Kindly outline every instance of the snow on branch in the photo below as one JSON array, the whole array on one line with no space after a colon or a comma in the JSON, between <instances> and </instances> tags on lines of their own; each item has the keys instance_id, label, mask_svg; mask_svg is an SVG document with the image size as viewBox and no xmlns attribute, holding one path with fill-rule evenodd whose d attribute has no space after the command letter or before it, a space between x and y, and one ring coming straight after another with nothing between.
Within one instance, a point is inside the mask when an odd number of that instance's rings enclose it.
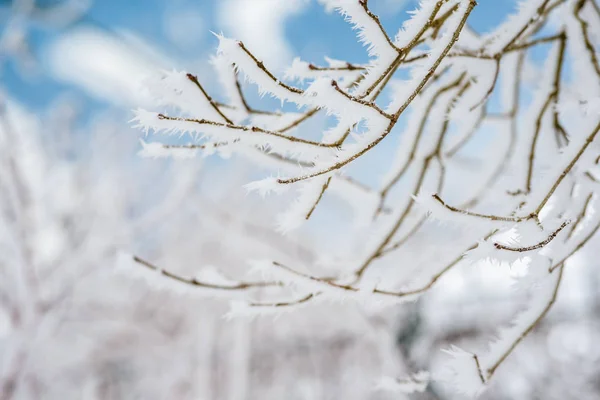
<instances>
[{"instance_id":1,"label":"snow on branch","mask_svg":"<svg viewBox=\"0 0 600 400\"><path fill-rule=\"evenodd\" d=\"M384 29L377 15L373 14L368 7L368 0L358 0L354 1L338 0L318 0L322 3L329 9L336 9L358 32L358 37L361 43L367 46L370 57L381 56L389 52L395 53L399 51Z\"/></svg>"},{"instance_id":2,"label":"snow on branch","mask_svg":"<svg viewBox=\"0 0 600 400\"><path fill-rule=\"evenodd\" d=\"M229 141L235 141L252 146L265 147L286 154L300 154L304 153L319 154L323 156L334 156L336 150L334 145L327 144L285 135L280 133L253 126L236 125L216 122L204 119L195 119L169 116L161 113L153 113L138 109L133 120L140 127L146 131L153 131L158 133L177 134L190 133L217 140L222 139Z\"/></svg>"},{"instance_id":3,"label":"snow on branch","mask_svg":"<svg viewBox=\"0 0 600 400\"><path fill-rule=\"evenodd\" d=\"M118 271L131 276L141 278L153 286L178 293L190 295L219 296L236 296L236 292L242 293L252 290L270 287L277 287L282 285L282 282L271 281L245 282L233 280L224 276L216 268L206 268L202 270L195 276L184 276L161 267L140 257L121 254L117 263Z\"/></svg>"},{"instance_id":4,"label":"snow on branch","mask_svg":"<svg viewBox=\"0 0 600 400\"><path fill-rule=\"evenodd\" d=\"M286 84L282 82L257 58L250 51L242 42L227 38L221 35L216 35L219 40L219 45L217 54L225 59L238 70L242 71L247 79L258 86L260 95L268 93L279 99L293 102L302 105L302 90Z\"/></svg>"},{"instance_id":5,"label":"snow on branch","mask_svg":"<svg viewBox=\"0 0 600 400\"><path fill-rule=\"evenodd\" d=\"M325 253L308 263L289 256L284 261L264 261L253 264L263 283L276 287L261 292L260 301L250 296L232 304L229 317L286 312L331 300L345 304L350 299L362 306L412 302L468 263L480 266L526 264L529 272L518 285L532 297L530 306L483 353L451 347L448 372L441 378L472 397L485 391L498 368L549 312L558 295L561 280L572 257L586 247L600 229L596 209L599 178L597 137L599 132L600 66L598 62L598 29L590 22L599 19L590 0L523 0L503 24L479 36L468 26L475 0L422 0L396 35L390 36L365 0L319 0L328 9L339 11L357 32L359 41L366 45L370 60L363 64L326 58L323 66L295 59L281 80L241 42L218 35L217 68L227 104L215 101L202 85L202 78L187 72L167 72L149 85L162 106L174 106L174 113L136 110L134 120L142 130L193 136L196 140L187 144L142 143L141 155L152 157L189 157L224 152L240 155L270 172L245 187L261 194L286 192L286 206L272 221L281 234L311 223L331 194L349 203L361 229L348 234L347 253L337 258ZM258 92L297 105L296 111L263 108L249 101L243 79L258 86ZM428 377L417 375L402 379L386 379L381 386L404 393L426 389ZM163 277L201 290L219 284L162 272ZM423 261L422 276L412 276L410 267L443 246L449 255ZM388 164L382 177L374 177L361 161ZM220 290L248 292L253 284L233 281ZM389 160L370 155L373 149L396 148ZM313 121L325 114L333 116L315 136ZM137 261L148 270L160 270L151 264ZM383 92L392 96L382 101Z\"/></svg>"}]
</instances>

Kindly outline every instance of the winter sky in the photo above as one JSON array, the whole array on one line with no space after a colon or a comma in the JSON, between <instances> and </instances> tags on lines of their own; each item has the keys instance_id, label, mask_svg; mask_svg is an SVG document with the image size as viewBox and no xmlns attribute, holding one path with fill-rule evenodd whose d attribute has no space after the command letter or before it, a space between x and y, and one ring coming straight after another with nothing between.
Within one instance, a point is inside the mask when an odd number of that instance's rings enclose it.
<instances>
[{"instance_id":1,"label":"winter sky","mask_svg":"<svg viewBox=\"0 0 600 400\"><path fill-rule=\"evenodd\" d=\"M296 56L322 65L324 56L358 62L366 62L366 52L356 40L350 26L336 13L327 11L315 0L96 0L85 17L66 29L30 28L29 33L33 52L41 61L41 66L32 74L23 75L13 63L0 63L0 76L7 91L30 108L43 109L59 94L69 92L77 95L81 103L91 110L108 106L130 107L143 105L145 100L138 89L140 79L158 69L187 69L197 74L209 88L214 80L208 59L214 52L217 41L210 31L221 33L242 40L274 70L280 71ZM491 29L502 20L515 4L513 0L480 0L470 20L471 26L480 31ZM371 0L370 5L390 32L395 33L406 16L406 11L415 9L415 0ZM0 16L4 21L12 16L5 11Z\"/></svg>"}]
</instances>

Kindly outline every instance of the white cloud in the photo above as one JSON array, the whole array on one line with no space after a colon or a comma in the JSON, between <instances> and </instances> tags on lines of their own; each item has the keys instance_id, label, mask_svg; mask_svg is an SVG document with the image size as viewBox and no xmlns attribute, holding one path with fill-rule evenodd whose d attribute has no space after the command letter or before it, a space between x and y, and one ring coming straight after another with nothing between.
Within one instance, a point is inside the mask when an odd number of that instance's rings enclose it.
<instances>
[{"instance_id":1,"label":"white cloud","mask_svg":"<svg viewBox=\"0 0 600 400\"><path fill-rule=\"evenodd\" d=\"M163 22L165 34L170 41L181 49L192 48L202 42L205 37L210 34L201 13L197 10L179 9L172 11L169 9L165 14Z\"/></svg>"},{"instance_id":2,"label":"white cloud","mask_svg":"<svg viewBox=\"0 0 600 400\"><path fill-rule=\"evenodd\" d=\"M290 62L293 55L289 43L285 37L285 22L292 16L300 13L309 2L306 0L221 0L217 12L219 26L223 28L226 35L242 41L271 69L280 70Z\"/></svg>"},{"instance_id":3,"label":"white cloud","mask_svg":"<svg viewBox=\"0 0 600 400\"><path fill-rule=\"evenodd\" d=\"M148 105L150 100L142 89L141 82L164 66L157 54L152 52L141 43L133 44L133 38L125 36L120 37L90 28L80 28L62 36L50 45L46 54L49 70L57 79L81 87L93 96L115 104L127 106L143 106Z\"/></svg>"}]
</instances>

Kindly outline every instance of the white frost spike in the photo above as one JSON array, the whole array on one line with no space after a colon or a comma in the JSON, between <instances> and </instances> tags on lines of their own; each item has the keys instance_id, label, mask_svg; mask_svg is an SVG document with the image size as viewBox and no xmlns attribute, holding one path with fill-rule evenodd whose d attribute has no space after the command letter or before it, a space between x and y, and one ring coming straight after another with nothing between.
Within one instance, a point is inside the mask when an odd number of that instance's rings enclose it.
<instances>
[{"instance_id":1,"label":"white frost spike","mask_svg":"<svg viewBox=\"0 0 600 400\"><path fill-rule=\"evenodd\" d=\"M554 298L555 288L557 287L561 272L560 270L556 270L551 274L547 273L545 277L537 288L533 288L533 296L527 309L523 312L512 322L511 326L500 330L497 335L498 339L495 340L490 344L488 352L480 355L481 362L488 368L492 367L511 347L514 342L520 338L530 325L534 323L539 316L543 314L546 308Z\"/></svg>"},{"instance_id":2,"label":"white frost spike","mask_svg":"<svg viewBox=\"0 0 600 400\"><path fill-rule=\"evenodd\" d=\"M288 209L278 216L278 230L284 234L298 228L306 221L323 194L330 181L330 176L324 175L310 180L299 183L298 187L299 195L292 203Z\"/></svg>"},{"instance_id":3,"label":"white frost spike","mask_svg":"<svg viewBox=\"0 0 600 400\"><path fill-rule=\"evenodd\" d=\"M419 6L417 9L407 12L413 16L404 22L401 28L395 37L394 42L397 47L402 48L408 45L413 38L417 35L420 30L427 22L436 6L439 1L437 0L425 0L420 2ZM449 3L455 4L455 2L453 1Z\"/></svg>"},{"instance_id":4,"label":"white frost spike","mask_svg":"<svg viewBox=\"0 0 600 400\"><path fill-rule=\"evenodd\" d=\"M357 119L357 117L361 117L367 120L388 120L373 108L362 104L358 102L350 100L336 89L337 83L328 78L321 78L314 81L305 91L304 96L306 99L306 103L316 107L324 107L331 113L338 115L341 120L348 120Z\"/></svg>"},{"instance_id":5,"label":"white frost spike","mask_svg":"<svg viewBox=\"0 0 600 400\"><path fill-rule=\"evenodd\" d=\"M221 56L212 56L211 62L218 77L219 82L224 89L224 93L228 101L239 110L244 110L245 113L243 102L237 87L236 82L235 71L233 67L228 61L227 59Z\"/></svg>"},{"instance_id":6,"label":"white frost spike","mask_svg":"<svg viewBox=\"0 0 600 400\"><path fill-rule=\"evenodd\" d=\"M487 240L480 240L477 247L465 253L465 259L473 264L481 262L488 262L494 264L501 264L505 263L510 266L519 261L525 258L536 254L538 252L526 252L510 251L499 249L495 246L495 243L512 247L519 247L518 237L515 234L514 230L510 230L500 233Z\"/></svg>"},{"instance_id":7,"label":"white frost spike","mask_svg":"<svg viewBox=\"0 0 600 400\"><path fill-rule=\"evenodd\" d=\"M583 93L582 100L585 102L592 98L600 96L600 78L596 72L594 64L591 61L585 38L580 23L571 10L565 12L564 21L567 35L569 39L568 43L572 56L570 57L574 75L586 77L585 82L578 81L574 82L579 92ZM597 50L597 43L595 47Z\"/></svg>"},{"instance_id":8,"label":"white frost spike","mask_svg":"<svg viewBox=\"0 0 600 400\"><path fill-rule=\"evenodd\" d=\"M132 255L125 253L120 253L117 259L115 271L126 276L143 281L154 289L176 294L182 296L189 296L201 298L237 298L246 296L246 293L240 291L226 290L196 286L170 278L164 275L164 270L159 268L155 270L150 269L143 265L137 263ZM216 280L212 282L203 282L208 284L213 283L219 285L222 278L217 279L213 273L212 278ZM228 281L229 284L235 285L240 282Z\"/></svg>"},{"instance_id":9,"label":"white frost spike","mask_svg":"<svg viewBox=\"0 0 600 400\"><path fill-rule=\"evenodd\" d=\"M161 75L146 80L146 86L159 105L168 106L173 106L190 115L194 116L194 118L205 118L220 122L225 122L224 118L218 113L207 98L196 84L191 80L186 71L162 71Z\"/></svg>"},{"instance_id":10,"label":"white frost spike","mask_svg":"<svg viewBox=\"0 0 600 400\"><path fill-rule=\"evenodd\" d=\"M373 57L382 55L388 53L396 53L395 49L389 44L386 37L375 20L366 13L365 9L359 0L319 0L329 10L336 9L358 32L358 37L361 43L366 44L369 55Z\"/></svg>"},{"instance_id":11,"label":"white frost spike","mask_svg":"<svg viewBox=\"0 0 600 400\"><path fill-rule=\"evenodd\" d=\"M376 21L366 13L364 7L359 0L320 0L326 7L329 10L337 9L358 31L358 36L362 43L368 46L368 52L370 56L376 57L368 66L363 80L357 87L354 93L357 95L363 95L368 87L369 88L385 70L386 67L391 64L398 54L396 50L388 41L387 37L381 30Z\"/></svg>"},{"instance_id":12,"label":"white frost spike","mask_svg":"<svg viewBox=\"0 0 600 400\"><path fill-rule=\"evenodd\" d=\"M189 159L194 158L197 154L197 150L192 148L187 148L183 147L177 148L167 148L164 144L157 142L147 142L141 139L140 138L140 142L143 148L137 153L142 157L149 158L163 158L172 157L176 159Z\"/></svg>"},{"instance_id":13,"label":"white frost spike","mask_svg":"<svg viewBox=\"0 0 600 400\"><path fill-rule=\"evenodd\" d=\"M487 36L483 38L484 41L489 43L489 45L485 47L487 54L492 55L502 50L505 46L509 44L511 39L516 36L523 26L527 25L532 19L536 17L543 4L547 4L548 0L521 0L517 6L517 12L509 16L502 25Z\"/></svg>"},{"instance_id":14,"label":"white frost spike","mask_svg":"<svg viewBox=\"0 0 600 400\"><path fill-rule=\"evenodd\" d=\"M269 260L255 260L250 262L251 267L250 274L260 274L264 280L276 281L283 283L283 285L292 287L303 292L314 293L318 292L324 289L330 289L331 287L322 282L317 281L309 278L310 274L304 271L299 271L293 270L289 267L283 265Z\"/></svg>"},{"instance_id":15,"label":"white frost spike","mask_svg":"<svg viewBox=\"0 0 600 400\"><path fill-rule=\"evenodd\" d=\"M246 121L249 115L247 108L246 110L245 98L243 98L242 90L238 90L238 83L239 78L235 69L224 57L216 56L211 58L211 62L216 72L220 84L223 88L223 93L228 105L227 107L220 107L221 110L226 113L227 117L236 124L240 124ZM240 86L243 82L239 82Z\"/></svg>"},{"instance_id":16,"label":"white frost spike","mask_svg":"<svg viewBox=\"0 0 600 400\"><path fill-rule=\"evenodd\" d=\"M449 349L441 350L452 358L446 364L445 370L441 372L433 378L450 386L456 391L472 398L479 396L486 389L486 385L482 380L475 355L464 350L456 346L452 345Z\"/></svg>"},{"instance_id":17,"label":"white frost spike","mask_svg":"<svg viewBox=\"0 0 600 400\"><path fill-rule=\"evenodd\" d=\"M289 185L285 185L278 183L278 178L274 177L269 177L261 180L253 181L243 186L249 192L255 191L259 193L263 198L272 192L281 193L287 190Z\"/></svg>"},{"instance_id":18,"label":"white frost spike","mask_svg":"<svg viewBox=\"0 0 600 400\"><path fill-rule=\"evenodd\" d=\"M135 124L132 127L141 129L146 135L152 130L156 130L157 124L157 113L149 111L141 108L137 108L139 109L133 110L134 117L128 122ZM168 130L170 128L169 124L164 124L164 126L159 126L159 130L160 129Z\"/></svg>"},{"instance_id":19,"label":"white frost spike","mask_svg":"<svg viewBox=\"0 0 600 400\"><path fill-rule=\"evenodd\" d=\"M275 78L267 73L265 69L260 67L263 65L261 61L253 59L242 47L243 43L217 34L216 36L219 40L219 45L217 54L225 59L230 63L235 65L238 70L242 71L247 79L258 86L260 94L268 93L281 100L286 100L302 105L303 101L300 91L289 90Z\"/></svg>"},{"instance_id":20,"label":"white frost spike","mask_svg":"<svg viewBox=\"0 0 600 400\"><path fill-rule=\"evenodd\" d=\"M523 215L534 211L537 205L541 203L556 181L569 167L573 160L575 160L582 148L589 145L587 141L590 133L594 130L597 123L597 118L591 118L586 120L581 120L578 122L580 131L570 137L570 141L559 156L555 156L552 164L548 171L543 178L538 181L528 199L528 203L522 211ZM593 166L595 161L592 152L583 153L570 172L580 171L584 171Z\"/></svg>"},{"instance_id":21,"label":"white frost spike","mask_svg":"<svg viewBox=\"0 0 600 400\"><path fill-rule=\"evenodd\" d=\"M338 79L345 82L356 79L361 72L361 69L348 69L348 64L343 62L326 58L331 68L337 67L345 69L318 69L312 68L308 62L303 61L299 58L295 58L289 68L285 72L284 78L287 80L293 80L303 82L309 79L313 80L326 77L332 79Z\"/></svg>"},{"instance_id":22,"label":"white frost spike","mask_svg":"<svg viewBox=\"0 0 600 400\"><path fill-rule=\"evenodd\" d=\"M458 78L458 74L452 73L447 77L443 77L437 82L433 83L432 90L425 91L422 95L418 96L414 99L408 112L407 113L409 117L404 132L399 141L394 159L391 167L382 180L382 185L387 186L393 181L406 165L409 161L412 153L412 149L420 147L419 144L425 139L418 136L421 129L421 121L426 117L426 113L428 106L434 99L437 89L446 85ZM393 95L393 99L402 99L404 86L397 82L392 82L391 87ZM394 109L400 106L401 103L392 100L390 109ZM442 116L433 117L437 120L441 120ZM433 119L431 114L429 118Z\"/></svg>"},{"instance_id":23,"label":"white frost spike","mask_svg":"<svg viewBox=\"0 0 600 400\"><path fill-rule=\"evenodd\" d=\"M292 155L303 154L307 156L329 158L336 154L337 150L331 147L319 146L315 144L291 139L278 133L250 127L224 124L217 124L202 120L188 120L180 118L167 118L157 113L147 111L142 109L134 110L135 116L132 121L135 127L139 127L145 132L153 131L157 133L174 134L183 134L188 133L193 136L207 137L213 140L235 143L253 147L266 148L284 155Z\"/></svg>"},{"instance_id":24,"label":"white frost spike","mask_svg":"<svg viewBox=\"0 0 600 400\"><path fill-rule=\"evenodd\" d=\"M269 305L271 304L296 302L301 296L296 294L295 297L290 297L274 300L268 305L263 305L260 303L251 303L244 301L235 300L230 302L230 310L224 315L224 319L229 320L236 318L251 320L263 316L270 316L274 318L286 313L297 312L300 308L309 307L315 304L314 301L295 304L292 306L281 306Z\"/></svg>"},{"instance_id":25,"label":"white frost spike","mask_svg":"<svg viewBox=\"0 0 600 400\"><path fill-rule=\"evenodd\" d=\"M287 112L285 113L272 115L266 114L252 114L249 119L249 123L255 126L275 131L281 130L286 128L285 134L289 135L294 133L297 127L293 128L287 128L303 117L304 114L293 112Z\"/></svg>"},{"instance_id":26,"label":"white frost spike","mask_svg":"<svg viewBox=\"0 0 600 400\"><path fill-rule=\"evenodd\" d=\"M465 226L482 225L486 226L491 224L501 227L505 226L508 222L500 221L493 221L488 219L453 211L444 206L438 199L435 194L424 192L414 196L415 203L424 211L429 213L429 217L434 220L443 223L452 223Z\"/></svg>"},{"instance_id":27,"label":"white frost spike","mask_svg":"<svg viewBox=\"0 0 600 400\"><path fill-rule=\"evenodd\" d=\"M453 41L453 34L458 28L462 19L468 11L468 2L461 2L456 10L447 20L448 31L443 34L440 38L432 43L427 57L421 62L416 62L410 72L410 79L402 81L398 83L398 94L394 100L387 107L387 112L393 112L409 101L433 68L434 63L440 58L446 49Z\"/></svg>"},{"instance_id":28,"label":"white frost spike","mask_svg":"<svg viewBox=\"0 0 600 400\"><path fill-rule=\"evenodd\" d=\"M252 277L255 276L264 281L275 281L280 282L284 285L298 287L298 280L296 275L290 273L274 264L274 262L270 260L252 260L247 263L251 266L248 275Z\"/></svg>"},{"instance_id":29,"label":"white frost spike","mask_svg":"<svg viewBox=\"0 0 600 400\"><path fill-rule=\"evenodd\" d=\"M286 69L284 76L285 79L293 80L297 80L301 82L311 77L311 71L309 67L309 63L301 60L298 56L292 62L291 66Z\"/></svg>"}]
</instances>

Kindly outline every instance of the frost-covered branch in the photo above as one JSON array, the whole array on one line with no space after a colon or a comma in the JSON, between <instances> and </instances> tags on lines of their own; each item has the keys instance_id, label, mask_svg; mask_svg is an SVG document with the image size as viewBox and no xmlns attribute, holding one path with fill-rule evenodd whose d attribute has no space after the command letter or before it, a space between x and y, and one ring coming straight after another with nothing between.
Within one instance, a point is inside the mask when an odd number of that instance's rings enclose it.
<instances>
[{"instance_id":1,"label":"frost-covered branch","mask_svg":"<svg viewBox=\"0 0 600 400\"><path fill-rule=\"evenodd\" d=\"M294 259L261 263L264 281L281 284L276 293L265 291L259 301L253 298L233 308L230 315L267 313L276 309L290 310L352 297L362 304L414 300L466 263L509 265L525 263L542 289L524 288L535 297L532 305L487 353L468 352L455 348L450 351L460 368L451 374L456 382L468 382L466 392L477 394L488 385L496 370L543 318L555 302L565 266L595 236L598 227L593 206L598 182L597 149L600 72L598 61L597 4L590 0L521 0L514 14L492 31L479 35L467 26L476 3L471 0L423 0L395 36L389 34L366 0L320 0L326 8L338 11L357 32L358 40L366 46L369 61L361 64L327 58L323 64L295 59L281 80L244 43L220 36L216 63L228 102L215 102L191 73L167 75L174 88L170 91L161 86L163 102L180 110L181 115L138 111L136 120L146 131L190 133L199 140L189 144L144 144L144 154L162 158L169 151L194 151L240 156L274 172L269 176L245 186L260 193L286 193L285 208L274 220L280 233L296 230L327 206L329 195L347 202L363 231L348 234L356 240L340 255L323 254L322 259L300 262ZM241 75L265 94L293 105L300 111L262 110L248 103ZM394 139L397 148L378 184L360 183L369 162L386 163L381 156ZM427 260L419 271L412 270L413 262L444 245L451 256ZM318 136L309 122L324 113L331 117ZM424 243L424 254L414 254L413 245ZM178 76L184 76L197 87L186 87Z\"/></svg>"}]
</instances>

